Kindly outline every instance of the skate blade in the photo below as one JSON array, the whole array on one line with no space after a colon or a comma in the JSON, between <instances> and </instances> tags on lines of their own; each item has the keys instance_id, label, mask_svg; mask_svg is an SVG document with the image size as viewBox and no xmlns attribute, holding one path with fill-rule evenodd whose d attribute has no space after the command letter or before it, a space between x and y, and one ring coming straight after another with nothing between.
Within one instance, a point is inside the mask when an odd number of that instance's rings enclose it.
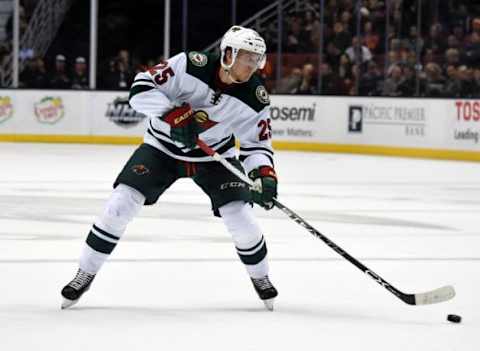
<instances>
[{"instance_id":1,"label":"skate blade","mask_svg":"<svg viewBox=\"0 0 480 351\"><path fill-rule=\"evenodd\" d=\"M62 310L65 309L69 308L74 305L78 302L78 298L77 300L71 300L64 298L62 302L61 307Z\"/></svg>"},{"instance_id":2,"label":"skate blade","mask_svg":"<svg viewBox=\"0 0 480 351\"><path fill-rule=\"evenodd\" d=\"M267 310L272 311L274 310L274 298L269 299L263 300L263 302Z\"/></svg>"}]
</instances>

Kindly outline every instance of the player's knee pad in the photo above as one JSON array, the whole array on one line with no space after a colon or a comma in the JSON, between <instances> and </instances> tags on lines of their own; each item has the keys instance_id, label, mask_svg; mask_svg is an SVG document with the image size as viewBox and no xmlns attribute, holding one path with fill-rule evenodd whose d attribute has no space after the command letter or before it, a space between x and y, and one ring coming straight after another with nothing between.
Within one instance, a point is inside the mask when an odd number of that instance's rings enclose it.
<instances>
[{"instance_id":1,"label":"player's knee pad","mask_svg":"<svg viewBox=\"0 0 480 351\"><path fill-rule=\"evenodd\" d=\"M124 184L119 184L112 193L106 204L102 215L97 219L96 224L103 228L105 230L115 235L121 236L123 233L128 223L137 215L144 203L145 197L138 191Z\"/></svg>"},{"instance_id":2,"label":"player's knee pad","mask_svg":"<svg viewBox=\"0 0 480 351\"><path fill-rule=\"evenodd\" d=\"M242 201L235 201L218 208L224 222L236 245L240 247L247 247L258 242L262 235L251 208L248 204Z\"/></svg>"},{"instance_id":3,"label":"player's knee pad","mask_svg":"<svg viewBox=\"0 0 480 351\"><path fill-rule=\"evenodd\" d=\"M127 225L139 211L145 201L145 197L140 193L134 189L126 185L120 184L115 188L107 202L103 213L94 223L87 237L86 243L87 245L82 255L81 263L89 272L99 268L108 255L112 252L125 231Z\"/></svg>"},{"instance_id":4,"label":"player's knee pad","mask_svg":"<svg viewBox=\"0 0 480 351\"><path fill-rule=\"evenodd\" d=\"M219 208L220 213L228 230L232 236L234 242L239 256L242 262L247 265L254 265L259 263L266 257L267 251L265 240L254 217L252 208L247 204L241 201L234 201Z\"/></svg>"}]
</instances>

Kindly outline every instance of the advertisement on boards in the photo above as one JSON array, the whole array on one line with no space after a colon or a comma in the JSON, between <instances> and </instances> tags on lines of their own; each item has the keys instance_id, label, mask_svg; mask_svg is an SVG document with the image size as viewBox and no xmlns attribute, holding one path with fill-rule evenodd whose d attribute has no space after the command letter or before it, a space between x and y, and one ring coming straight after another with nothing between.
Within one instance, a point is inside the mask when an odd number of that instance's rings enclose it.
<instances>
[{"instance_id":1,"label":"advertisement on boards","mask_svg":"<svg viewBox=\"0 0 480 351\"><path fill-rule=\"evenodd\" d=\"M135 136L142 137L146 128L145 124L147 120L146 116L132 109L128 101L128 92L99 92L93 96L92 117L92 134L97 135L130 136Z\"/></svg>"},{"instance_id":2,"label":"advertisement on boards","mask_svg":"<svg viewBox=\"0 0 480 351\"><path fill-rule=\"evenodd\" d=\"M11 118L14 110L12 101L10 97L11 96L0 96L0 123L2 123Z\"/></svg>"},{"instance_id":3,"label":"advertisement on boards","mask_svg":"<svg viewBox=\"0 0 480 351\"><path fill-rule=\"evenodd\" d=\"M386 145L398 144L406 146L418 146L431 144L433 136L430 129L432 116L430 106L420 101L413 102L402 99L379 99L364 99L356 103L352 103L348 104L348 109L345 116L346 124L346 131L351 139L361 143L365 142L369 144L388 144Z\"/></svg>"},{"instance_id":4,"label":"advertisement on boards","mask_svg":"<svg viewBox=\"0 0 480 351\"><path fill-rule=\"evenodd\" d=\"M453 146L458 148L470 150L480 150L480 100L451 100L447 109L448 113L449 124L448 138L447 142Z\"/></svg>"},{"instance_id":5,"label":"advertisement on boards","mask_svg":"<svg viewBox=\"0 0 480 351\"><path fill-rule=\"evenodd\" d=\"M286 96L271 96L270 117L271 121L273 140L286 140L312 142L318 137L320 117L317 110L317 104L315 100L308 97Z\"/></svg>"},{"instance_id":6,"label":"advertisement on boards","mask_svg":"<svg viewBox=\"0 0 480 351\"><path fill-rule=\"evenodd\" d=\"M34 113L39 123L50 124L54 124L64 117L65 113L65 109L62 97L58 96L54 97L50 96L47 96L40 99L39 101L34 103Z\"/></svg>"},{"instance_id":7,"label":"advertisement on boards","mask_svg":"<svg viewBox=\"0 0 480 351\"><path fill-rule=\"evenodd\" d=\"M86 92L33 90L5 90L4 95L0 96L0 133L9 134L28 134L32 135L36 134L47 135L86 135L89 131L89 124L88 120Z\"/></svg>"}]
</instances>

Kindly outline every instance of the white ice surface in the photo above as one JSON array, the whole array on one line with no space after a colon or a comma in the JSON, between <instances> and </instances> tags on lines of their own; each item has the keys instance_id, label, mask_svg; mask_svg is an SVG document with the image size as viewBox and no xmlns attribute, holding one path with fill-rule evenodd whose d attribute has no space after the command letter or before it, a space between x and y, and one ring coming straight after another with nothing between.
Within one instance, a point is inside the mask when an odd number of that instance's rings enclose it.
<instances>
[{"instance_id":1,"label":"white ice surface","mask_svg":"<svg viewBox=\"0 0 480 351\"><path fill-rule=\"evenodd\" d=\"M279 290L274 312L268 312L257 298L221 221L211 215L208 198L189 180L181 180L166 192L157 205L143 209L139 217L131 223L125 236L82 300L71 310L60 311L60 288L74 276L80 250L91 224L110 192L112 182L134 147L110 146L0 143L0 350L56 351L95 350L273 350L359 350L480 351L480 235L478 228L480 205L480 164L472 163L309 153L276 152L276 164L280 180L279 199L348 252L402 291L421 292L449 284L455 285L458 297L446 303L428 306L407 306L278 210L255 210L268 242L272 280ZM462 324L451 324L445 320L449 312L463 316Z\"/></svg>"}]
</instances>

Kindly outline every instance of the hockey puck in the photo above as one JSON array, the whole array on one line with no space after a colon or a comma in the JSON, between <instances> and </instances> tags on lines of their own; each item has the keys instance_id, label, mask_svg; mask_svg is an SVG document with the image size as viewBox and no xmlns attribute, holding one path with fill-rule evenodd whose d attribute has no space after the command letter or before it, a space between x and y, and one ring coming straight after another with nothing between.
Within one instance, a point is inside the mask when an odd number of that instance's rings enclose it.
<instances>
[{"instance_id":1,"label":"hockey puck","mask_svg":"<svg viewBox=\"0 0 480 351\"><path fill-rule=\"evenodd\" d=\"M460 323L461 321L461 316L453 314L449 314L447 317L447 320L454 323Z\"/></svg>"}]
</instances>

